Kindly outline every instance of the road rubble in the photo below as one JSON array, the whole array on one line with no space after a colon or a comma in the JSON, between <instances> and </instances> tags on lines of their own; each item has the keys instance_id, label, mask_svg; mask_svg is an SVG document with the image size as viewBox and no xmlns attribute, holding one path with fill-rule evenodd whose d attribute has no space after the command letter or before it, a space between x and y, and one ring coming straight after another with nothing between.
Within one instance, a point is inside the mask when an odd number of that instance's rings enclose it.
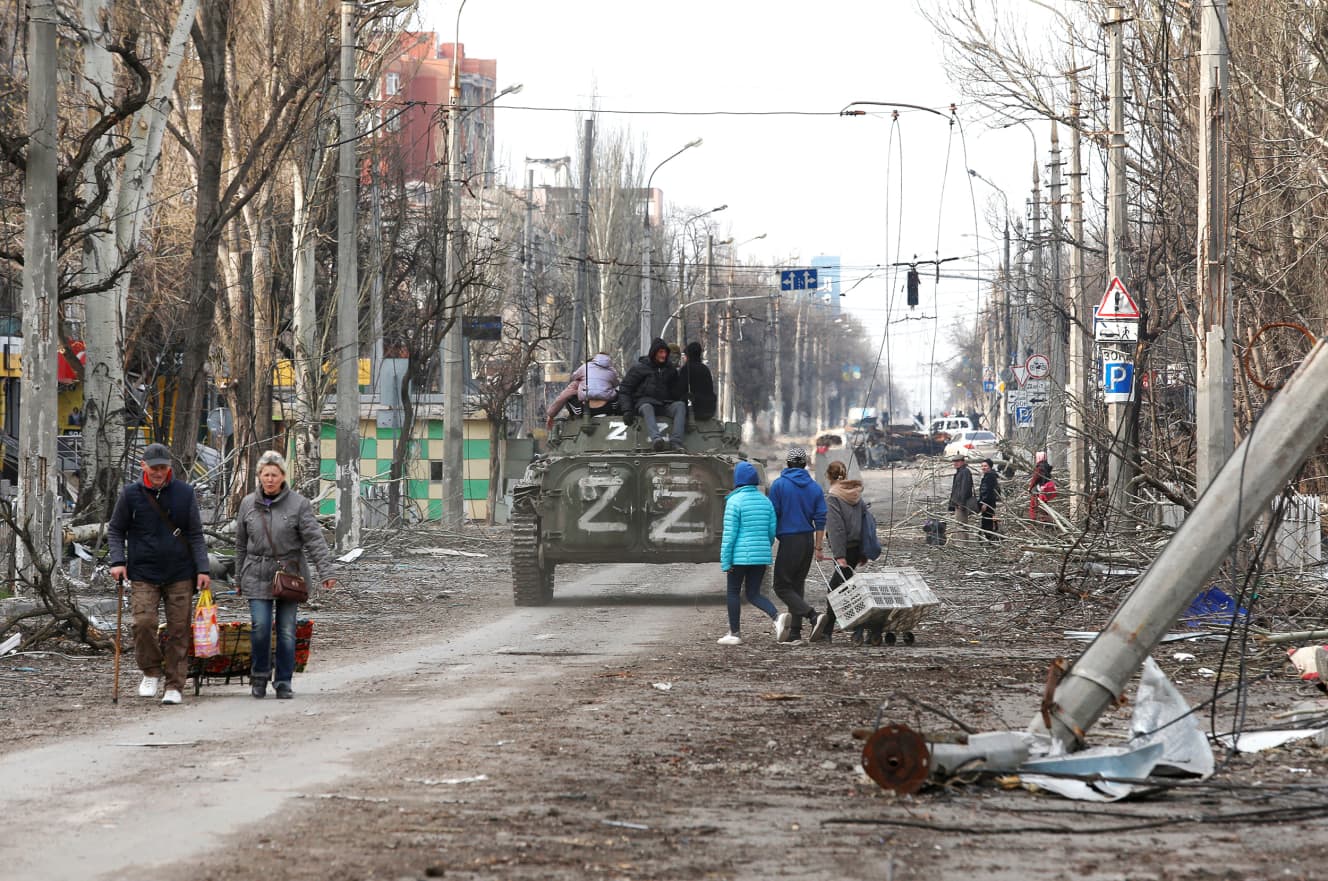
<instances>
[{"instance_id":1,"label":"road rubble","mask_svg":"<svg viewBox=\"0 0 1328 881\"><path fill-rule=\"evenodd\" d=\"M109 657L51 653L0 657L0 709L9 737L0 765L0 802L8 832L0 845L0 876L20 878L302 879L714 879L765 878L1190 879L1319 878L1327 834L1328 757L1314 736L1236 755L1216 746L1217 771L1208 780L1154 780L1145 798L1092 806L1027 788L1017 776L963 773L904 797L885 791L862 773L860 733L890 722L939 738L1024 728L1040 709L1050 664L1083 650L1066 632L1099 630L1122 595L1122 578L1066 584L1060 557L1030 551L1015 537L992 546L926 546L919 522L947 490L927 469L866 473L866 494L888 536L889 565L916 567L943 602L910 646L778 645L755 609L744 607L744 645L716 646L726 627L718 566L566 566L550 606L514 610L502 528L457 537L421 530L354 563L343 589L317 597L311 669L296 678L294 702L253 701L241 685L208 682L178 710L127 696L111 707ZM1161 644L1151 655L1212 732L1328 725L1328 699L1294 674L1282 645L1198 637ZM1133 693L1088 733L1093 744L1120 744L1128 735ZM221 595L223 611L241 614L241 600ZM129 659L121 694L137 681ZM437 547L486 556L439 555Z\"/></svg>"}]
</instances>

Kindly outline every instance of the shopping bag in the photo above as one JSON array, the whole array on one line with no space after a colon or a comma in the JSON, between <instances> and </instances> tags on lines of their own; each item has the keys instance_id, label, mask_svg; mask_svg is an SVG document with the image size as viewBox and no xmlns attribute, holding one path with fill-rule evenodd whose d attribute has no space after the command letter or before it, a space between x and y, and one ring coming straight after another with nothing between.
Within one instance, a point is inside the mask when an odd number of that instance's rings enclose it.
<instances>
[{"instance_id":1,"label":"shopping bag","mask_svg":"<svg viewBox=\"0 0 1328 881\"><path fill-rule=\"evenodd\" d=\"M203 589L199 594L193 616L193 656L201 658L215 657L220 651L220 632L217 617L217 608L209 589Z\"/></svg>"}]
</instances>

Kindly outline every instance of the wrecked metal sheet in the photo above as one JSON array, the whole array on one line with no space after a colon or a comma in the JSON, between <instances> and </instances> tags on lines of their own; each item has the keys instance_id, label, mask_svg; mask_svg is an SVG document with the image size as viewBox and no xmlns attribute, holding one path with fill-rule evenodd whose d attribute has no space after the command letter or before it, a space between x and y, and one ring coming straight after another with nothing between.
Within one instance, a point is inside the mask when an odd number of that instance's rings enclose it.
<instances>
[{"instance_id":1,"label":"wrecked metal sheet","mask_svg":"<svg viewBox=\"0 0 1328 881\"><path fill-rule=\"evenodd\" d=\"M1278 747L1293 741L1310 737L1320 738L1328 729L1322 728L1249 732L1218 735L1215 739L1218 743L1243 753L1255 753Z\"/></svg>"},{"instance_id":2,"label":"wrecked metal sheet","mask_svg":"<svg viewBox=\"0 0 1328 881\"><path fill-rule=\"evenodd\" d=\"M1207 737L1188 704L1153 659L1149 657L1144 661L1130 726L1132 742L1162 742L1165 751L1158 765L1162 768L1206 778L1214 772L1215 762Z\"/></svg>"}]
</instances>

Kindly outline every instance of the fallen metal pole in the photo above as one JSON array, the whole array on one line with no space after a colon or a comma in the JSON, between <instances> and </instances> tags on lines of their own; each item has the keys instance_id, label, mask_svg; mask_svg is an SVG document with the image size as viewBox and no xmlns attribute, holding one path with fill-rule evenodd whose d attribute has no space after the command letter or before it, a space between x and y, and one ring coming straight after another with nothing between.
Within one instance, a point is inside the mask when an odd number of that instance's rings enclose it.
<instances>
[{"instance_id":1,"label":"fallen metal pole","mask_svg":"<svg viewBox=\"0 0 1328 881\"><path fill-rule=\"evenodd\" d=\"M1113 618L1068 671L1056 689L1050 709L1050 734L1071 749L1082 745L1086 731L1121 693L1146 657L1223 562L1229 551L1268 507L1328 431L1328 343L1318 342L1213 480L1175 534L1118 609Z\"/></svg>"}]
</instances>

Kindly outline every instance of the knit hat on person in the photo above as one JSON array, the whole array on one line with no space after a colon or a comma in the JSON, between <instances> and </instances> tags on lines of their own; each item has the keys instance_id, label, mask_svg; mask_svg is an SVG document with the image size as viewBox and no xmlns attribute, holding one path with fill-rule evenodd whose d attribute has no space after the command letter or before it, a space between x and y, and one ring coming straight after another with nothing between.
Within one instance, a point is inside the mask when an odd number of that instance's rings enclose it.
<instances>
[{"instance_id":1,"label":"knit hat on person","mask_svg":"<svg viewBox=\"0 0 1328 881\"><path fill-rule=\"evenodd\" d=\"M791 467L805 467L808 461L806 449L798 446L789 447L786 457L786 464Z\"/></svg>"},{"instance_id":2,"label":"knit hat on person","mask_svg":"<svg viewBox=\"0 0 1328 881\"><path fill-rule=\"evenodd\" d=\"M696 340L687 344L685 349L685 353L689 361L696 362L702 360L703 350L701 343Z\"/></svg>"},{"instance_id":3,"label":"knit hat on person","mask_svg":"<svg viewBox=\"0 0 1328 881\"><path fill-rule=\"evenodd\" d=\"M759 485L759 475L755 467L747 461L740 461L735 465L733 482L735 489L742 486L750 485L755 486Z\"/></svg>"}]
</instances>

